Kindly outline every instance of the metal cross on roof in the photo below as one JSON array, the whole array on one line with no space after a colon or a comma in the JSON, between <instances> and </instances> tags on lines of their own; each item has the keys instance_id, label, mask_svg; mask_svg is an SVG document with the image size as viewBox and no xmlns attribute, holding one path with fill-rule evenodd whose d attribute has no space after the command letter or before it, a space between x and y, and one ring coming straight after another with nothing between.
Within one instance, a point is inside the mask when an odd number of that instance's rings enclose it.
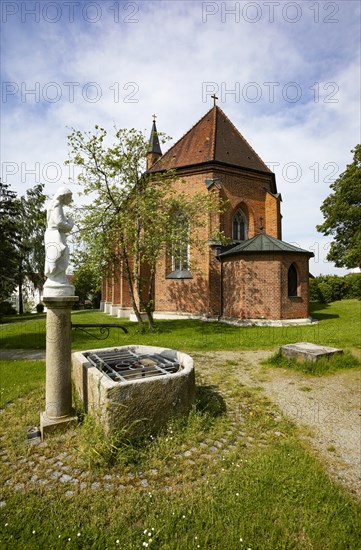
<instances>
[{"instance_id":1,"label":"metal cross on roof","mask_svg":"<svg viewBox=\"0 0 361 550\"><path fill-rule=\"evenodd\" d=\"M216 106L216 101L218 98L215 94L210 97L213 98L214 102L214 106Z\"/></svg>"},{"instance_id":2,"label":"metal cross on roof","mask_svg":"<svg viewBox=\"0 0 361 550\"><path fill-rule=\"evenodd\" d=\"M157 117L157 115L153 114L152 116L153 118L154 123Z\"/></svg>"}]
</instances>

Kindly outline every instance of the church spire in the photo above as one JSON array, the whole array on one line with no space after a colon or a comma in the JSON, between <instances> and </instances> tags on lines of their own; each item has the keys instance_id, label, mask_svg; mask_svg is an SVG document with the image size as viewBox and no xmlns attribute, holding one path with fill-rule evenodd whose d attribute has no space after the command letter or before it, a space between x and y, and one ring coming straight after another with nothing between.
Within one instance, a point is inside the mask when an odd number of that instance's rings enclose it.
<instances>
[{"instance_id":1,"label":"church spire","mask_svg":"<svg viewBox=\"0 0 361 550\"><path fill-rule=\"evenodd\" d=\"M155 163L162 154L157 131L156 124L156 115L153 115L153 123L151 132L149 142L147 153L147 171Z\"/></svg>"}]
</instances>

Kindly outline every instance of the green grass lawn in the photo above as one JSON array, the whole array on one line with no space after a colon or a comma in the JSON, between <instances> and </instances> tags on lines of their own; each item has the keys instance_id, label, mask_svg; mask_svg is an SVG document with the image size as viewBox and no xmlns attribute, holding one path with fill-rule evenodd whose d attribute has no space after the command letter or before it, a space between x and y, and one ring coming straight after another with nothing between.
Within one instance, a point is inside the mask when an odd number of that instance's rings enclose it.
<instances>
[{"instance_id":1,"label":"green grass lawn","mask_svg":"<svg viewBox=\"0 0 361 550\"><path fill-rule=\"evenodd\" d=\"M116 444L111 438L103 436L88 416L75 430L60 436L49 438L42 446L25 443L26 428L37 424L44 403L43 362L35 372L32 362L24 362L23 373L34 385L31 391L19 382L11 402L3 409L0 433L3 448L0 464L0 481L2 488L0 514L0 547L6 549L76 549L80 548L138 550L145 548L168 550L208 549L213 550L281 550L354 550L359 547L359 534L361 530L361 508L355 498L329 479L322 466L298 435L296 427L283 418L276 407L257 390L236 383L237 366L228 363L199 372L197 383L197 404L187 420L173 421L165 432L136 446L125 442ZM52 480L63 463L66 473L82 482L77 484ZM215 453L209 445L218 443Z\"/></svg>"},{"instance_id":2,"label":"green grass lawn","mask_svg":"<svg viewBox=\"0 0 361 550\"><path fill-rule=\"evenodd\" d=\"M165 432L136 444L104 435L88 415L83 417L79 403L74 403L81 421L76 429L48 439L40 445L30 445L26 440L27 428L39 424L39 414L44 408L45 361L14 361L0 361L1 408L0 439L2 449L0 455L0 547L6 549L106 549L139 550L146 548L161 550L282 550L353 550L360 548L361 508L355 497L330 479L300 433L259 390L239 383L237 362L231 361L197 367L197 402L188 418L171 422ZM126 322L130 335L114 330L108 340L98 342L77 331L73 335L73 350L135 343L166 346L188 351L197 351L273 348L280 344L306 340L355 350L360 348L360 302L350 300L323 306L314 306L313 316L320 319L320 324L308 327L243 328L195 321L159 321L159 332L140 334L134 324ZM45 349L45 320L33 319L0 327L2 348ZM74 322L118 322L99 312L87 311L74 314Z\"/></svg>"},{"instance_id":3,"label":"green grass lawn","mask_svg":"<svg viewBox=\"0 0 361 550\"><path fill-rule=\"evenodd\" d=\"M360 368L361 362L348 351L342 354L336 354L330 357L323 357L316 361L307 360L303 361L297 361L296 359L284 356L280 351L278 351L262 363L265 365L281 368L286 368L312 375L319 376L327 374L331 374L339 370L352 369Z\"/></svg>"},{"instance_id":4,"label":"green grass lawn","mask_svg":"<svg viewBox=\"0 0 361 550\"><path fill-rule=\"evenodd\" d=\"M8 403L23 395L24 393L29 392L41 382L45 382L45 362L36 360L30 361L19 360L9 361L0 360L0 408L1 408Z\"/></svg>"},{"instance_id":5,"label":"green grass lawn","mask_svg":"<svg viewBox=\"0 0 361 550\"><path fill-rule=\"evenodd\" d=\"M361 331L361 302L356 300L346 300L328 304L312 304L312 317L321 321L311 326L281 327L239 327L218 323L210 323L192 320L157 321L157 332L141 334L136 323L113 318L109 315L94 311L74 312L73 323L108 323L112 322L125 325L129 331L128 335L117 329L112 329L108 340L98 341L77 330L73 330L73 350L90 349L123 345L136 343L174 348L186 351L203 350L271 349L283 344L304 341L348 349L361 349L360 335ZM0 347L7 349L45 349L45 319L36 319L29 321L0 325Z\"/></svg>"}]
</instances>

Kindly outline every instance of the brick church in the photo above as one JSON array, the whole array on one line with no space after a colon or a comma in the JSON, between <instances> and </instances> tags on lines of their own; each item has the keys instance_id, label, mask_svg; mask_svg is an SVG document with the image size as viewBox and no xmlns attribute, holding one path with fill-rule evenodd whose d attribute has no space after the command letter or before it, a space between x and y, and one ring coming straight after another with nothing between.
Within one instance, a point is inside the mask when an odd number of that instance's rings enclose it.
<instances>
[{"instance_id":1,"label":"brick church","mask_svg":"<svg viewBox=\"0 0 361 550\"><path fill-rule=\"evenodd\" d=\"M154 284L154 318L202 318L258 324L281 321L309 322L309 259L312 253L282 241L280 204L281 197L277 190L275 176L219 107L214 105L189 131L163 155L161 150L154 120L147 157L147 172L154 174L173 168L180 179L175 183L191 194L197 192L215 193L227 203L226 211L221 214L212 215L208 225L208 234L203 235L205 243L203 253L195 252L195 262L200 269L192 274L188 261L191 250L187 250L182 258L172 262L168 261L165 253L157 268ZM126 280L121 277L103 279L101 310L119 317L132 317L132 309ZM210 239L211 232L215 227L222 231L231 244L224 246Z\"/></svg>"}]
</instances>

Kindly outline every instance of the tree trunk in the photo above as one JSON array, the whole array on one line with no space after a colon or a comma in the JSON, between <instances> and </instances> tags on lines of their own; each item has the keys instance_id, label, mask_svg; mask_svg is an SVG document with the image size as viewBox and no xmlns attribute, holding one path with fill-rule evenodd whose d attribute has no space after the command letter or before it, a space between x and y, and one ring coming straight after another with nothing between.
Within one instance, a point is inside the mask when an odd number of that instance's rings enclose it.
<instances>
[{"instance_id":1,"label":"tree trunk","mask_svg":"<svg viewBox=\"0 0 361 550\"><path fill-rule=\"evenodd\" d=\"M127 255L125 251L123 249L122 256L123 261L123 265L125 268L125 273L128 284L129 291L131 299L133 309L136 316L138 322L141 326L144 325L144 322L135 299L134 290L131 271L130 268Z\"/></svg>"},{"instance_id":2,"label":"tree trunk","mask_svg":"<svg viewBox=\"0 0 361 550\"><path fill-rule=\"evenodd\" d=\"M150 270L150 278L148 286L148 301L147 305L145 309L146 309L147 317L149 326L153 331L155 328L155 326L153 314L153 309L154 289L155 267L156 266L152 266Z\"/></svg>"},{"instance_id":3,"label":"tree trunk","mask_svg":"<svg viewBox=\"0 0 361 550\"><path fill-rule=\"evenodd\" d=\"M19 271L19 282L18 287L19 307L19 315L23 314L24 313L23 306L23 291L22 268L22 263L20 260Z\"/></svg>"}]
</instances>

